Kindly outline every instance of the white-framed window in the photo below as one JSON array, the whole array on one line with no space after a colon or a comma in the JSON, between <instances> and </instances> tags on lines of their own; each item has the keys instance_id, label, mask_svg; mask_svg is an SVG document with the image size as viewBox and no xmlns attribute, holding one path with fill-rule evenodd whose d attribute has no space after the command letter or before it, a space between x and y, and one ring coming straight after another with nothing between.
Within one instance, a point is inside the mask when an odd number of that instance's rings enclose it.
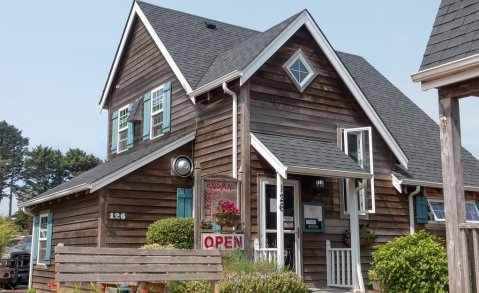
<instances>
[{"instance_id":1,"label":"white-framed window","mask_svg":"<svg viewBox=\"0 0 479 293\"><path fill-rule=\"evenodd\" d=\"M312 66L304 54L301 49L297 50L283 66L289 76L293 81L298 89L302 92L310 83L317 76L317 72Z\"/></svg>"},{"instance_id":2,"label":"white-framed window","mask_svg":"<svg viewBox=\"0 0 479 293\"><path fill-rule=\"evenodd\" d=\"M446 219L445 212L444 201L441 199L428 198L429 214L429 223L444 223ZM466 222L470 222L477 223L479 222L479 210L475 202L469 201L465 201L466 217Z\"/></svg>"},{"instance_id":3,"label":"white-framed window","mask_svg":"<svg viewBox=\"0 0 479 293\"><path fill-rule=\"evenodd\" d=\"M341 137L342 141L341 145L344 152L362 169L368 172L372 175L371 179L367 180L367 185L358 192L358 212L363 215L370 213L375 213L375 196L373 158L372 135L372 127L361 127L359 128L341 128ZM343 210L345 214L349 213L348 209L349 179L345 179L343 183L343 192L342 196ZM358 186L362 182L357 179L355 185Z\"/></svg>"},{"instance_id":4,"label":"white-framed window","mask_svg":"<svg viewBox=\"0 0 479 293\"><path fill-rule=\"evenodd\" d=\"M163 86L155 89L151 92L151 112L150 135L150 139L152 139L161 136L163 133L162 126L163 128L163 117L164 101L164 97Z\"/></svg>"},{"instance_id":5,"label":"white-framed window","mask_svg":"<svg viewBox=\"0 0 479 293\"><path fill-rule=\"evenodd\" d=\"M37 248L38 246L37 257L37 264L45 264L45 260L47 248L48 232L48 214L41 214L40 217L39 222L38 243Z\"/></svg>"},{"instance_id":6,"label":"white-framed window","mask_svg":"<svg viewBox=\"0 0 479 293\"><path fill-rule=\"evenodd\" d=\"M127 104L127 106L120 108L118 112L118 141L117 152L119 153L123 151L127 150L128 130L128 121L129 111L129 107Z\"/></svg>"}]
</instances>

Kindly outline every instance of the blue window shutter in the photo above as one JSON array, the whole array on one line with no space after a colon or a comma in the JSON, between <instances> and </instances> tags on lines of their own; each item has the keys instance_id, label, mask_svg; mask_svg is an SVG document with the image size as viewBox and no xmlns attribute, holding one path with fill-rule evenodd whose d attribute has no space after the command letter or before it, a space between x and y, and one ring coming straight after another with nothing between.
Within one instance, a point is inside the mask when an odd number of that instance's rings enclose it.
<instances>
[{"instance_id":1,"label":"blue window shutter","mask_svg":"<svg viewBox=\"0 0 479 293\"><path fill-rule=\"evenodd\" d=\"M52 242L52 238L53 218L53 214L51 213L48 214L47 223L47 237L46 248L45 263L46 265L50 265L51 263L51 258Z\"/></svg>"},{"instance_id":2,"label":"blue window shutter","mask_svg":"<svg viewBox=\"0 0 479 293\"><path fill-rule=\"evenodd\" d=\"M193 190L190 188L177 188L177 209L176 216L179 217L192 217L193 199Z\"/></svg>"},{"instance_id":3,"label":"blue window shutter","mask_svg":"<svg viewBox=\"0 0 479 293\"><path fill-rule=\"evenodd\" d=\"M176 217L182 218L185 217L185 192L183 188L177 188L177 198L176 213Z\"/></svg>"},{"instance_id":4,"label":"blue window shutter","mask_svg":"<svg viewBox=\"0 0 479 293\"><path fill-rule=\"evenodd\" d=\"M117 152L117 148L118 130L118 111L116 111L112 113L112 124L111 143L111 153L114 154Z\"/></svg>"},{"instance_id":5,"label":"blue window shutter","mask_svg":"<svg viewBox=\"0 0 479 293\"><path fill-rule=\"evenodd\" d=\"M132 122L128 122L127 125L127 148L129 149L133 147L134 145L134 123ZM128 112L130 116L132 104L129 104L128 108Z\"/></svg>"},{"instance_id":6,"label":"blue window shutter","mask_svg":"<svg viewBox=\"0 0 479 293\"><path fill-rule=\"evenodd\" d=\"M428 216L429 212L428 202L425 196L416 196L416 215L417 223L420 224L427 224L429 220Z\"/></svg>"},{"instance_id":7,"label":"blue window shutter","mask_svg":"<svg viewBox=\"0 0 479 293\"><path fill-rule=\"evenodd\" d=\"M167 82L164 86L163 91L163 118L162 133L166 133L170 132L171 116L171 94L172 96L171 82Z\"/></svg>"},{"instance_id":8,"label":"blue window shutter","mask_svg":"<svg viewBox=\"0 0 479 293\"><path fill-rule=\"evenodd\" d=\"M184 211L185 217L192 217L193 201L193 190L190 188L186 188L185 190L184 188L185 198L185 204Z\"/></svg>"},{"instance_id":9,"label":"blue window shutter","mask_svg":"<svg viewBox=\"0 0 479 293\"><path fill-rule=\"evenodd\" d=\"M40 223L40 218L39 216L35 216L34 218L34 222L32 240L33 251L32 260L33 264L37 264L38 246L39 233Z\"/></svg>"},{"instance_id":10,"label":"blue window shutter","mask_svg":"<svg viewBox=\"0 0 479 293\"><path fill-rule=\"evenodd\" d=\"M478 209L479 209L479 200L476 200L475 202Z\"/></svg>"},{"instance_id":11,"label":"blue window shutter","mask_svg":"<svg viewBox=\"0 0 479 293\"><path fill-rule=\"evenodd\" d=\"M151 106L151 102L150 97L151 99L151 93L148 93L144 95L144 110L143 129L143 140L145 141L150 139L150 134Z\"/></svg>"}]
</instances>

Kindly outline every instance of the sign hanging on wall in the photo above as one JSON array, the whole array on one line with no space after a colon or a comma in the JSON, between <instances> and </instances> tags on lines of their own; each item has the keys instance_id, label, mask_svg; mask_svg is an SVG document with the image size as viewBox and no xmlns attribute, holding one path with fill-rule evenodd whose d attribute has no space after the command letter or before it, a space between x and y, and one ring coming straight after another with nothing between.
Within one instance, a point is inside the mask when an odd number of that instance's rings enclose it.
<instances>
[{"instance_id":1,"label":"sign hanging on wall","mask_svg":"<svg viewBox=\"0 0 479 293\"><path fill-rule=\"evenodd\" d=\"M310 203L303 203L303 208L302 212L303 218L303 232L324 232L324 205L321 203L314 203L308 202Z\"/></svg>"},{"instance_id":2,"label":"sign hanging on wall","mask_svg":"<svg viewBox=\"0 0 479 293\"><path fill-rule=\"evenodd\" d=\"M236 180L220 179L205 179L203 186L203 208L202 206L203 214L203 219L206 221L214 221L213 215L218 204L219 200L228 200L238 205L237 199L238 189L238 184Z\"/></svg>"},{"instance_id":3,"label":"sign hanging on wall","mask_svg":"<svg viewBox=\"0 0 479 293\"><path fill-rule=\"evenodd\" d=\"M202 233L202 240L201 245L202 249L206 250L211 249L230 250L237 249L244 250L244 234L230 234L208 233Z\"/></svg>"}]
</instances>

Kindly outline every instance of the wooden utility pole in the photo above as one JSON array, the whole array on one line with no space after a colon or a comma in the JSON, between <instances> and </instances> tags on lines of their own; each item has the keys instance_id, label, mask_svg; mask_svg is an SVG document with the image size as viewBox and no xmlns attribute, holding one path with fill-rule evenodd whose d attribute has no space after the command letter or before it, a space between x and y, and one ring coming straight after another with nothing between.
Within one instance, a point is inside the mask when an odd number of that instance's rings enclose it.
<instances>
[{"instance_id":1,"label":"wooden utility pole","mask_svg":"<svg viewBox=\"0 0 479 293\"><path fill-rule=\"evenodd\" d=\"M439 89L440 132L443 182L444 202L446 217L446 234L448 261L449 292L454 293L470 293L470 277L469 273L467 241L465 237L461 237L461 232L458 225L465 222L465 211L464 182L460 124L459 99L452 96L444 92Z\"/></svg>"}]
</instances>

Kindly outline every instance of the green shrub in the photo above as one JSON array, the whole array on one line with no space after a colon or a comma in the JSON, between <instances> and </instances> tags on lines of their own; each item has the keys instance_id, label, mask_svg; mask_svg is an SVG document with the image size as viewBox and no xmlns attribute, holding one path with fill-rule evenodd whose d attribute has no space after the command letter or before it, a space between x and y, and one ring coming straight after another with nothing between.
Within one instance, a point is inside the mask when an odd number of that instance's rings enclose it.
<instances>
[{"instance_id":1,"label":"green shrub","mask_svg":"<svg viewBox=\"0 0 479 293\"><path fill-rule=\"evenodd\" d=\"M265 261L255 261L249 257L245 255L243 251L239 250L234 250L232 251L228 251L224 252L222 256L224 271L237 272L244 272L248 273L253 272L270 272L276 270L276 266L272 263Z\"/></svg>"},{"instance_id":2,"label":"green shrub","mask_svg":"<svg viewBox=\"0 0 479 293\"><path fill-rule=\"evenodd\" d=\"M166 283L167 290L171 293L210 293L214 290L213 289L210 282L208 281L170 281Z\"/></svg>"},{"instance_id":3,"label":"green shrub","mask_svg":"<svg viewBox=\"0 0 479 293\"><path fill-rule=\"evenodd\" d=\"M17 235L18 231L18 229L14 222L7 217L0 217L0 255L3 255L7 246L9 245L13 238Z\"/></svg>"},{"instance_id":4,"label":"green shrub","mask_svg":"<svg viewBox=\"0 0 479 293\"><path fill-rule=\"evenodd\" d=\"M297 276L294 272L288 272L284 271L282 272L268 272L270 273L252 272L248 273L244 272L233 272L227 273L224 280L220 284L220 292L239 293L306 293L307 289L305 285Z\"/></svg>"},{"instance_id":5,"label":"green shrub","mask_svg":"<svg viewBox=\"0 0 479 293\"><path fill-rule=\"evenodd\" d=\"M369 272L369 280L378 279L382 288L388 292L394 293L397 292L447 292L448 281L447 260L446 251L440 238L429 234L425 230L412 235L397 238L387 244L375 246L375 250L372 254L373 260L371 269Z\"/></svg>"},{"instance_id":6,"label":"green shrub","mask_svg":"<svg viewBox=\"0 0 479 293\"><path fill-rule=\"evenodd\" d=\"M178 249L192 249L194 245L194 223L192 218L169 218L156 221L150 225L146 234L148 244L158 244L164 246L168 245L172 245Z\"/></svg>"},{"instance_id":7,"label":"green shrub","mask_svg":"<svg viewBox=\"0 0 479 293\"><path fill-rule=\"evenodd\" d=\"M36 293L36 289L34 288L30 288L25 292L28 293Z\"/></svg>"},{"instance_id":8,"label":"green shrub","mask_svg":"<svg viewBox=\"0 0 479 293\"><path fill-rule=\"evenodd\" d=\"M155 243L153 244L147 244L141 247L143 249L175 249L175 247L171 244L162 245L160 244Z\"/></svg>"}]
</instances>

